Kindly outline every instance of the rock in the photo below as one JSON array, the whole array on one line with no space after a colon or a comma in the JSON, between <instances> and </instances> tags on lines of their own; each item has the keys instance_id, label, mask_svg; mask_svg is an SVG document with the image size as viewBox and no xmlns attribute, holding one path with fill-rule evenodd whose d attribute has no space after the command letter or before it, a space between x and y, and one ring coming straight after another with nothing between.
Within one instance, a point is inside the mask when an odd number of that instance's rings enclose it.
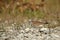
<instances>
[{"instance_id":1,"label":"rock","mask_svg":"<svg viewBox=\"0 0 60 40\"><path fill-rule=\"evenodd\" d=\"M20 30L20 33L25 33L25 31L24 30Z\"/></svg>"},{"instance_id":2,"label":"rock","mask_svg":"<svg viewBox=\"0 0 60 40\"><path fill-rule=\"evenodd\" d=\"M51 36L54 37L59 38L60 36L56 34L52 33Z\"/></svg>"},{"instance_id":3,"label":"rock","mask_svg":"<svg viewBox=\"0 0 60 40\"><path fill-rule=\"evenodd\" d=\"M45 34L49 33L49 29L47 28L42 28L38 31L45 33Z\"/></svg>"},{"instance_id":4,"label":"rock","mask_svg":"<svg viewBox=\"0 0 60 40\"><path fill-rule=\"evenodd\" d=\"M25 31L28 32L31 30L28 28L26 28Z\"/></svg>"},{"instance_id":5,"label":"rock","mask_svg":"<svg viewBox=\"0 0 60 40\"><path fill-rule=\"evenodd\" d=\"M12 26L15 26L13 23Z\"/></svg>"},{"instance_id":6,"label":"rock","mask_svg":"<svg viewBox=\"0 0 60 40\"><path fill-rule=\"evenodd\" d=\"M33 32L34 30L35 29L31 28L30 31Z\"/></svg>"}]
</instances>

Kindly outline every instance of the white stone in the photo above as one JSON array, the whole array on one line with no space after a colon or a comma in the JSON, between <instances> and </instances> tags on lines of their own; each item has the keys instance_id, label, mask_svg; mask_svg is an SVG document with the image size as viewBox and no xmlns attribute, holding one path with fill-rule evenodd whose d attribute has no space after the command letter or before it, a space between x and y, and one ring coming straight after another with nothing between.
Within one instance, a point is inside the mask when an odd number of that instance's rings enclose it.
<instances>
[{"instance_id":1,"label":"white stone","mask_svg":"<svg viewBox=\"0 0 60 40\"><path fill-rule=\"evenodd\" d=\"M51 35L54 37L55 37L59 38L60 36L56 34L52 33Z\"/></svg>"},{"instance_id":2,"label":"white stone","mask_svg":"<svg viewBox=\"0 0 60 40\"><path fill-rule=\"evenodd\" d=\"M41 28L41 31L46 31L50 29L47 28Z\"/></svg>"},{"instance_id":3,"label":"white stone","mask_svg":"<svg viewBox=\"0 0 60 40\"><path fill-rule=\"evenodd\" d=\"M28 28L26 28L25 31L27 32L31 29Z\"/></svg>"},{"instance_id":4,"label":"white stone","mask_svg":"<svg viewBox=\"0 0 60 40\"><path fill-rule=\"evenodd\" d=\"M19 31L22 33L23 32L24 34L24 30Z\"/></svg>"},{"instance_id":5,"label":"white stone","mask_svg":"<svg viewBox=\"0 0 60 40\"><path fill-rule=\"evenodd\" d=\"M14 24L11 25L14 26Z\"/></svg>"},{"instance_id":6,"label":"white stone","mask_svg":"<svg viewBox=\"0 0 60 40\"><path fill-rule=\"evenodd\" d=\"M41 28L40 31L43 31L45 33L49 33L49 29L47 28Z\"/></svg>"}]
</instances>

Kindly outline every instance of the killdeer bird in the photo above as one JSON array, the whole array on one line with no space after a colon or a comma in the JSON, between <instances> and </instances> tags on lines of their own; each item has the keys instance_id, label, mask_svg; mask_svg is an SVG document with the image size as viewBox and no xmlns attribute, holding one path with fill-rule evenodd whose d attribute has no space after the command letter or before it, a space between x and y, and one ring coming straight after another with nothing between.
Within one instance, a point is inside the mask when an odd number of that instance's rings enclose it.
<instances>
[{"instance_id":1,"label":"killdeer bird","mask_svg":"<svg viewBox=\"0 0 60 40\"><path fill-rule=\"evenodd\" d=\"M30 23L32 27L35 27L40 28L44 27L45 24L48 24L48 22L46 22L40 21L42 22L38 21L29 20Z\"/></svg>"}]
</instances>

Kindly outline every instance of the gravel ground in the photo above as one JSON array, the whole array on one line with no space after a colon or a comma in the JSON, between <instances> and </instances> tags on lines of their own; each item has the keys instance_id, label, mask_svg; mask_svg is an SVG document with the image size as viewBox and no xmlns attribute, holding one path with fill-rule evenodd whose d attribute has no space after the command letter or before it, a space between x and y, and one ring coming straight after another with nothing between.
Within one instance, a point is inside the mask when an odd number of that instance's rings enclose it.
<instances>
[{"instance_id":1,"label":"gravel ground","mask_svg":"<svg viewBox=\"0 0 60 40\"><path fill-rule=\"evenodd\" d=\"M6 23L0 23L0 40L60 40L60 27L56 27L55 29L50 29L51 34L50 32L49 34L49 29L47 28L43 28L45 27L41 28L31 27L32 26L27 23L22 25L14 23L8 25L8 23L4 22Z\"/></svg>"}]
</instances>

